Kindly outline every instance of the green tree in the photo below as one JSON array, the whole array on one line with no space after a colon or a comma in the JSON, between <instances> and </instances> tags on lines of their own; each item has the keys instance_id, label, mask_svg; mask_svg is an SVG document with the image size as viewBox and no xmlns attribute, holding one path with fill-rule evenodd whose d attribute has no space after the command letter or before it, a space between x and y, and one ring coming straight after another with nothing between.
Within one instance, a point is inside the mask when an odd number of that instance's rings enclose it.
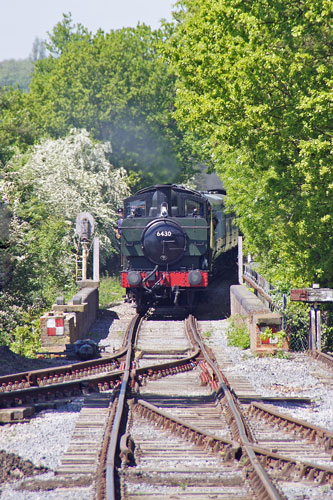
<instances>
[{"instance_id":1,"label":"green tree","mask_svg":"<svg viewBox=\"0 0 333 500\"><path fill-rule=\"evenodd\" d=\"M276 280L281 278L294 284L310 284L317 280L323 285L333 286L332 217L333 210L332 135L331 105L332 101L332 33L330 22L333 6L328 0L254 0L250 2L243 0L184 0L179 6L177 27L169 42L166 57L171 61L178 76L176 107L176 115L195 151L219 173L228 191L230 208L236 211L250 251L258 256L270 277Z\"/></svg>"},{"instance_id":2,"label":"green tree","mask_svg":"<svg viewBox=\"0 0 333 500\"><path fill-rule=\"evenodd\" d=\"M70 16L64 16L63 22L57 24L50 36L50 42L46 45L52 56L37 63L31 86L31 98L36 115L36 122L41 123L45 131L55 138L65 134L72 128L87 128L97 139L111 141L113 149L111 160L116 167L123 166L142 175L145 183L175 180L181 174L186 174L191 164L184 160L182 136L172 115L174 98L174 76L169 74L167 65L160 54L160 48L168 34L169 27L154 31L145 25L113 31L106 34L99 30L94 36L80 25L73 25Z\"/></svg>"},{"instance_id":3,"label":"green tree","mask_svg":"<svg viewBox=\"0 0 333 500\"><path fill-rule=\"evenodd\" d=\"M5 165L8 160L12 157L15 152L19 150L23 152L38 138L40 133L39 128L33 121L27 100L28 96L18 89L0 89L0 174L1 172L1 165Z\"/></svg>"}]
</instances>

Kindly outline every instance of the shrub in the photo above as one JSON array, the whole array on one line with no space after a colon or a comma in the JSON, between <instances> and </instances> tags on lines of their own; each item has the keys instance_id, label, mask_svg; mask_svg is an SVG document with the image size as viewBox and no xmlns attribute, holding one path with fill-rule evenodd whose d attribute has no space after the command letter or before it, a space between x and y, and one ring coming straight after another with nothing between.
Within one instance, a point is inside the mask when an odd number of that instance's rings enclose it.
<instances>
[{"instance_id":1,"label":"shrub","mask_svg":"<svg viewBox=\"0 0 333 500\"><path fill-rule=\"evenodd\" d=\"M242 349L248 349L250 346L250 335L247 327L244 320L244 316L238 315L234 315L229 320L229 325L226 333L228 340L228 344L232 346L238 347Z\"/></svg>"},{"instance_id":2,"label":"shrub","mask_svg":"<svg viewBox=\"0 0 333 500\"><path fill-rule=\"evenodd\" d=\"M28 321L25 325L16 327L13 332L14 341L10 345L10 349L14 352L21 355L29 357L35 357L37 352L41 349L41 343L40 336L41 338L40 323L39 318L31 321Z\"/></svg>"},{"instance_id":3,"label":"shrub","mask_svg":"<svg viewBox=\"0 0 333 500\"><path fill-rule=\"evenodd\" d=\"M101 278L99 292L99 298L100 308L107 308L118 303L122 301L122 297L124 293L124 289L121 286L120 278L117 276L108 276Z\"/></svg>"}]
</instances>

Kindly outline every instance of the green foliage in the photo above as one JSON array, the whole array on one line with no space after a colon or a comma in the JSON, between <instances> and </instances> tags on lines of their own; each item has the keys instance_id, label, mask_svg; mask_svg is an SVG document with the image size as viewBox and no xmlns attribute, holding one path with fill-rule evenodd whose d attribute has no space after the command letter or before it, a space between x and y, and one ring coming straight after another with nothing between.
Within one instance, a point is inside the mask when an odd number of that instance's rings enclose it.
<instances>
[{"instance_id":1,"label":"green foliage","mask_svg":"<svg viewBox=\"0 0 333 500\"><path fill-rule=\"evenodd\" d=\"M86 131L72 131L67 138L55 140L45 140L23 155L17 154L7 164L0 182L0 196L6 201L0 213L0 244L0 261L7 264L7 271L0 274L1 285L5 287L8 294L0 305L0 329L2 341L8 344L12 339L12 329L17 325L25 328L15 331L19 339L26 334L26 326L22 314L32 305L39 310L51 305L59 294L67 295L73 290L75 275L75 255L74 232L76 217L80 212L88 211L95 217L97 233L100 237L102 254L108 257L112 252L112 246L116 245L113 226L117 218L116 209L129 192L126 175L123 169L116 169L106 160L105 153L109 148L109 144L94 144Z\"/></svg>"},{"instance_id":2,"label":"green foliage","mask_svg":"<svg viewBox=\"0 0 333 500\"><path fill-rule=\"evenodd\" d=\"M11 294L7 291L2 291L1 289L0 294L0 345L9 345L12 340L12 332L18 324L22 324L24 320L24 304L22 304L22 299L19 297Z\"/></svg>"},{"instance_id":3,"label":"green foliage","mask_svg":"<svg viewBox=\"0 0 333 500\"><path fill-rule=\"evenodd\" d=\"M248 349L250 346L250 337L248 329L244 321L244 317L238 315L234 315L229 319L229 323L228 328L226 333L229 345L243 349Z\"/></svg>"},{"instance_id":4,"label":"green foliage","mask_svg":"<svg viewBox=\"0 0 333 500\"><path fill-rule=\"evenodd\" d=\"M117 303L122 302L122 298L124 294L124 290L121 286L120 280L118 276L107 276L101 278L99 290L99 298L100 308L103 309L111 307Z\"/></svg>"},{"instance_id":5,"label":"green foliage","mask_svg":"<svg viewBox=\"0 0 333 500\"><path fill-rule=\"evenodd\" d=\"M260 335L261 339L264 341L270 339L270 340L274 339L277 348L281 348L286 338L286 332L282 330L274 333L270 327L266 327L264 331Z\"/></svg>"},{"instance_id":6,"label":"green foliage","mask_svg":"<svg viewBox=\"0 0 333 500\"><path fill-rule=\"evenodd\" d=\"M39 128L32 120L31 113L28 106L28 95L17 89L10 89L6 90L0 88L0 121L1 125L0 130L0 175L1 173L1 164L5 165L8 160L19 150L23 153L39 136Z\"/></svg>"},{"instance_id":7,"label":"green foliage","mask_svg":"<svg viewBox=\"0 0 333 500\"><path fill-rule=\"evenodd\" d=\"M21 355L28 357L35 357L37 352L41 350L41 343L40 339L41 335L40 326L40 320L38 319L27 318L27 322L22 326L18 326L14 329L13 336L14 340L10 345L10 349L14 352Z\"/></svg>"},{"instance_id":8,"label":"green foliage","mask_svg":"<svg viewBox=\"0 0 333 500\"><path fill-rule=\"evenodd\" d=\"M190 165L185 153L181 134L172 115L175 91L174 84L175 77L168 72L168 66L160 55L160 47L168 34L168 27L154 31L149 26L139 25L135 28L126 28L105 34L99 30L94 36L80 25L73 25L70 16L64 16L63 22L56 26L50 36L50 43L46 46L54 56L37 62L31 86L31 107L34 111L35 120L42 125L47 134L57 137L66 134L72 128L87 128L98 140L111 141L113 150L111 156L112 163L117 167L122 166L137 173L141 179L141 185L159 182L171 182L180 176L185 175Z\"/></svg>"},{"instance_id":9,"label":"green foliage","mask_svg":"<svg viewBox=\"0 0 333 500\"><path fill-rule=\"evenodd\" d=\"M73 236L76 218L80 212L88 211L95 219L97 231L101 241L101 257L105 260L112 252L112 248L116 246L114 231L114 225L117 219L116 209L129 193L126 172L121 168L116 169L105 159L110 144L94 144L86 131L77 131L73 130L66 138L55 140L44 140L25 155L16 155L7 166L3 181L0 184L0 190L13 214L11 226L11 252L15 261L17 273L16 278L28 283L29 289L34 281L36 290L53 290L56 285L63 287L65 282L71 283L75 261ZM14 286L20 286L14 275Z\"/></svg>"},{"instance_id":10,"label":"green foliage","mask_svg":"<svg viewBox=\"0 0 333 500\"><path fill-rule=\"evenodd\" d=\"M278 358L281 359L290 359L290 354L287 352L283 350L277 350L277 352L273 354L272 353L272 357Z\"/></svg>"},{"instance_id":11,"label":"green foliage","mask_svg":"<svg viewBox=\"0 0 333 500\"><path fill-rule=\"evenodd\" d=\"M63 18L62 22L58 22L49 35L49 40L45 44L46 47L51 54L56 57L60 55L67 50L70 50L70 44L78 42L87 38L91 37L91 33L79 23L75 25L72 20L70 12L69 14L63 14Z\"/></svg>"},{"instance_id":12,"label":"green foliage","mask_svg":"<svg viewBox=\"0 0 333 500\"><path fill-rule=\"evenodd\" d=\"M28 92L34 68L34 64L30 59L16 60L7 60L0 62L0 87L19 87L23 92Z\"/></svg>"},{"instance_id":13,"label":"green foliage","mask_svg":"<svg viewBox=\"0 0 333 500\"><path fill-rule=\"evenodd\" d=\"M333 352L333 308L332 304L326 304L321 307L321 315L322 319L321 330L322 350L325 352Z\"/></svg>"},{"instance_id":14,"label":"green foliage","mask_svg":"<svg viewBox=\"0 0 333 500\"><path fill-rule=\"evenodd\" d=\"M73 285L75 262L73 244L69 236L69 225L63 218L56 217L44 209L45 220L32 220L27 223L21 239L16 240L16 263L13 271L10 289L18 290L30 297L32 302L39 300L43 304L48 305L53 303L60 290L65 290ZM36 206L36 211L41 207Z\"/></svg>"},{"instance_id":15,"label":"green foliage","mask_svg":"<svg viewBox=\"0 0 333 500\"><path fill-rule=\"evenodd\" d=\"M176 118L183 127L195 153L217 170L227 188L229 208L235 211L250 252L262 262L268 278L303 285L319 282L323 286L333 286L332 217L333 210L332 135L330 112L332 101L332 31L330 22L333 6L328 0L281 1L255 0L250 2L202 0L184 0L178 4L183 8L177 15L179 22L168 44L167 58L171 61L178 76L178 90L176 96Z\"/></svg>"},{"instance_id":16,"label":"green foliage","mask_svg":"<svg viewBox=\"0 0 333 500\"><path fill-rule=\"evenodd\" d=\"M293 302L289 301L287 307L286 311L284 312L286 321L286 329L287 335L289 339L290 344L290 348L295 351L302 351L307 349L308 345L309 319L309 306L305 304Z\"/></svg>"},{"instance_id":17,"label":"green foliage","mask_svg":"<svg viewBox=\"0 0 333 500\"><path fill-rule=\"evenodd\" d=\"M36 300L33 306L29 301L29 297L17 293L13 295L8 289L5 291L0 291L0 345L7 345L15 352L20 354L32 356L40 349L40 332L39 319L43 312L41 304Z\"/></svg>"}]
</instances>

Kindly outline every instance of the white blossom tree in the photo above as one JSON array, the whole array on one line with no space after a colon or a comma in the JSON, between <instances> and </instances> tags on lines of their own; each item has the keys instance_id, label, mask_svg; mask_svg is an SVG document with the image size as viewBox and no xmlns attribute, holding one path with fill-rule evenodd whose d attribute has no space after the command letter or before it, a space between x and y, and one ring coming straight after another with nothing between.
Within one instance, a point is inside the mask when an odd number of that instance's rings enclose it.
<instances>
[{"instance_id":1,"label":"white blossom tree","mask_svg":"<svg viewBox=\"0 0 333 500\"><path fill-rule=\"evenodd\" d=\"M110 143L95 144L86 130L79 130L73 129L67 137L54 140L48 138L32 148L27 160L23 157L18 156L13 159L13 164L25 163L19 168L10 174L11 180L19 184L33 186L33 192L39 201L51 207L54 214L64 218L68 223L73 223L80 212L87 211L91 213L97 222L97 230L103 241L104 246L111 247L114 240L114 233L113 228L117 215L117 208L121 205L124 198L129 195L129 190L127 174L124 168L114 168L106 158L105 154L111 152L111 147Z\"/></svg>"},{"instance_id":2,"label":"white blossom tree","mask_svg":"<svg viewBox=\"0 0 333 500\"><path fill-rule=\"evenodd\" d=\"M0 194L12 212L10 235L11 250L15 269L15 274L21 284L25 275L32 276L31 281L36 292L40 289L55 288L62 285L73 272L73 240L76 217L81 212L89 212L95 218L95 229L101 240L101 251L104 258L108 257L116 247L114 228L117 217L117 208L129 193L128 178L125 169L113 167L105 156L111 151L111 145L107 143L102 144L93 142L86 130L73 129L67 137L56 139L45 139L35 146L25 155L17 154L7 166L6 172L0 182Z\"/></svg>"}]
</instances>

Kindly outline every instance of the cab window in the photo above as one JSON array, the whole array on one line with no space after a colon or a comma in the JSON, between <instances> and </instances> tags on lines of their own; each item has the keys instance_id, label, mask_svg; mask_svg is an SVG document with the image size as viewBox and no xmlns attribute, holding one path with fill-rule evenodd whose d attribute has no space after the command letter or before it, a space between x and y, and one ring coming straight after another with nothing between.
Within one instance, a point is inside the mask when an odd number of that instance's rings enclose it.
<instances>
[{"instance_id":1,"label":"cab window","mask_svg":"<svg viewBox=\"0 0 333 500\"><path fill-rule=\"evenodd\" d=\"M125 216L128 217L142 217L146 216L146 201L143 199L136 199L131 201L130 201L125 208L126 208L126 212Z\"/></svg>"},{"instance_id":2,"label":"cab window","mask_svg":"<svg viewBox=\"0 0 333 500\"><path fill-rule=\"evenodd\" d=\"M202 203L197 200L188 198L186 199L185 200L185 216L203 216L203 203Z\"/></svg>"}]
</instances>

